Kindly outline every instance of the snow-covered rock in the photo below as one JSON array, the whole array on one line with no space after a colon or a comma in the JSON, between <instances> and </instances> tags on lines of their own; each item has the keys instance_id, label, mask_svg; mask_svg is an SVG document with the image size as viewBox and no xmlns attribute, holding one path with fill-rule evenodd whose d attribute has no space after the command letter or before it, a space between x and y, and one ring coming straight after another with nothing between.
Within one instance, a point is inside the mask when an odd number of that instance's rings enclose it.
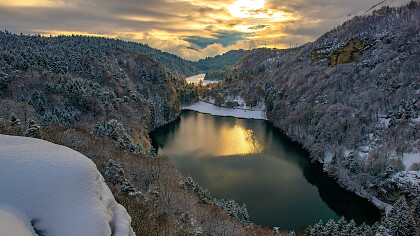
<instances>
[{"instance_id":1,"label":"snow-covered rock","mask_svg":"<svg viewBox=\"0 0 420 236\"><path fill-rule=\"evenodd\" d=\"M124 207L116 202L110 190L93 162L83 155L69 148L38 139L23 137L0 135L0 223L0 228L3 228L3 219L7 218L12 223L16 225L16 230L33 234L33 230L42 232L49 236L84 235L135 235L130 225L131 219ZM0 234L3 235L3 229L0 229Z\"/></svg>"}]
</instances>

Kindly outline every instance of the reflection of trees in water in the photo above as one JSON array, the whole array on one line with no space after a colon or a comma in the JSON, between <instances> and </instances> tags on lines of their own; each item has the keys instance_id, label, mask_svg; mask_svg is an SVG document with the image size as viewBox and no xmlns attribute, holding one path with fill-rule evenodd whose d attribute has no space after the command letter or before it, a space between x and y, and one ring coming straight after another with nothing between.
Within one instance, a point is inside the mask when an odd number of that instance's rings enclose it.
<instances>
[{"instance_id":1,"label":"reflection of trees in water","mask_svg":"<svg viewBox=\"0 0 420 236\"><path fill-rule=\"evenodd\" d=\"M150 133L150 136L152 140L152 146L157 150L159 150L159 148L162 148L167 144L168 140L173 140L174 136L179 129L179 126L181 121L179 118L174 121L160 127L154 131Z\"/></svg>"},{"instance_id":2,"label":"reflection of trees in water","mask_svg":"<svg viewBox=\"0 0 420 236\"><path fill-rule=\"evenodd\" d=\"M305 178L309 183L317 187L319 193L323 201L337 214L341 216L344 216L349 219L354 219L359 224L365 222L369 224L372 224L379 220L381 213L374 205L367 200L358 196L354 193L346 190L339 185L336 181L327 175L323 170L322 164L310 162L309 155L299 144L293 142L279 131L277 130L273 131L275 128L268 124L267 127L268 132L271 132L274 137L273 141L282 143L287 148L286 155L282 155L287 160L297 164L301 168Z\"/></svg>"},{"instance_id":3,"label":"reflection of trees in water","mask_svg":"<svg viewBox=\"0 0 420 236\"><path fill-rule=\"evenodd\" d=\"M367 200L358 196L354 193L346 190L339 185L336 181L329 177L326 173L322 171L322 165L310 163L302 168L304 175L308 182L316 186L321 197L327 204L332 209L340 216L344 216L349 219L353 218L358 224L365 222L369 224L375 223L380 217L380 211Z\"/></svg>"},{"instance_id":4,"label":"reflection of trees in water","mask_svg":"<svg viewBox=\"0 0 420 236\"><path fill-rule=\"evenodd\" d=\"M273 155L295 164L301 169L306 180L311 184L317 187L319 195L322 199L336 214L349 218L353 218L358 223L364 222L371 224L378 220L381 212L368 201L340 187L336 181L323 172L321 164L311 163L307 152L303 150L299 144L293 142L279 131L268 123L264 121L244 119L238 119L227 117L217 117L190 111L183 111L182 116L183 122L198 122L199 119L205 118L206 124L199 122L201 125L205 125L215 130L219 130L228 127L232 127L238 125L247 130L252 130L255 137L263 146L271 146L268 150ZM151 135L153 142L154 148L161 148L165 146L167 142L173 139L175 134L180 128L180 119L160 128Z\"/></svg>"}]
</instances>

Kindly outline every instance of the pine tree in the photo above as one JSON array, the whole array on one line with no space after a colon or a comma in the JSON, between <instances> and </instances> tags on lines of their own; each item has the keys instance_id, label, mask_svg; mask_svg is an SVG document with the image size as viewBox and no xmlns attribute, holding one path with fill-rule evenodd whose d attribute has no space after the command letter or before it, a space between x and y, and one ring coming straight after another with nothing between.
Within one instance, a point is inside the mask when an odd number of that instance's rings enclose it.
<instances>
[{"instance_id":1,"label":"pine tree","mask_svg":"<svg viewBox=\"0 0 420 236\"><path fill-rule=\"evenodd\" d=\"M358 230L358 226L357 228L355 221L353 219L351 220L350 221L348 225L348 230L350 231L348 231L350 235L359 235L357 234ZM353 232L355 233L352 233Z\"/></svg>"},{"instance_id":2,"label":"pine tree","mask_svg":"<svg viewBox=\"0 0 420 236\"><path fill-rule=\"evenodd\" d=\"M327 223L324 228L323 235L330 236L334 235L335 234L336 222L332 219L330 219Z\"/></svg>"},{"instance_id":3,"label":"pine tree","mask_svg":"<svg viewBox=\"0 0 420 236\"><path fill-rule=\"evenodd\" d=\"M9 123L11 126L20 125L21 123L19 118L13 113L12 112L9 120Z\"/></svg>"},{"instance_id":4,"label":"pine tree","mask_svg":"<svg viewBox=\"0 0 420 236\"><path fill-rule=\"evenodd\" d=\"M29 118L27 121L27 128L24 134L26 135L24 136L36 138L41 138L41 130L40 126L36 124L36 123L33 119Z\"/></svg>"},{"instance_id":5,"label":"pine tree","mask_svg":"<svg viewBox=\"0 0 420 236\"><path fill-rule=\"evenodd\" d=\"M384 226L388 231L392 235L404 236L417 235L418 232L412 211L408 205L404 196L403 196L393 205L392 209L388 213L384 221Z\"/></svg>"},{"instance_id":6,"label":"pine tree","mask_svg":"<svg viewBox=\"0 0 420 236\"><path fill-rule=\"evenodd\" d=\"M334 235L336 235L343 231L343 230L345 227L345 226L347 223L344 217L345 216L342 216L339 221L338 221L334 230Z\"/></svg>"},{"instance_id":7,"label":"pine tree","mask_svg":"<svg viewBox=\"0 0 420 236\"><path fill-rule=\"evenodd\" d=\"M389 232L388 231L383 225L382 226L381 224L376 232L375 236L390 236Z\"/></svg>"},{"instance_id":8,"label":"pine tree","mask_svg":"<svg viewBox=\"0 0 420 236\"><path fill-rule=\"evenodd\" d=\"M319 222L312 227L310 227L309 234L309 236L319 236L323 235L324 229L322 220L319 221Z\"/></svg>"},{"instance_id":9,"label":"pine tree","mask_svg":"<svg viewBox=\"0 0 420 236\"><path fill-rule=\"evenodd\" d=\"M372 231L370 226L365 224L364 222L360 227L359 225L359 231L358 231L360 236L369 236L373 235Z\"/></svg>"}]
</instances>

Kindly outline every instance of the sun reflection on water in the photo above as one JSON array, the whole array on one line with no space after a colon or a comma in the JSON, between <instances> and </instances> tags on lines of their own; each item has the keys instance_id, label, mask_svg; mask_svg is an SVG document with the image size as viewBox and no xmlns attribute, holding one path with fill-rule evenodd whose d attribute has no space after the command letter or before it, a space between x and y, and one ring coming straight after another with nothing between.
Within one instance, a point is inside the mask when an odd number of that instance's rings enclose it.
<instances>
[{"instance_id":1,"label":"sun reflection on water","mask_svg":"<svg viewBox=\"0 0 420 236\"><path fill-rule=\"evenodd\" d=\"M263 151L263 146L259 143L252 130L246 129L236 124L234 127L226 127L221 130L220 141L220 147L216 150L217 156L246 155L250 154L259 153Z\"/></svg>"}]
</instances>

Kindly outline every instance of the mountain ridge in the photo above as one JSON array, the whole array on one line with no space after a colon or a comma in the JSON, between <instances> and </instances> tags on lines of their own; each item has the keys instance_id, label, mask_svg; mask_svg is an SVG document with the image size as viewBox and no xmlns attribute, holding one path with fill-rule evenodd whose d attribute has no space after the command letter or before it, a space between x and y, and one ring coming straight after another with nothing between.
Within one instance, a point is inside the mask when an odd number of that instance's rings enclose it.
<instances>
[{"instance_id":1,"label":"mountain ridge","mask_svg":"<svg viewBox=\"0 0 420 236\"><path fill-rule=\"evenodd\" d=\"M418 206L419 190L414 187L419 184L420 172L417 165L403 166L401 161L411 153L420 156L419 143L420 139L416 131L419 127L418 99L420 62L419 41L418 37L420 10L419 3L412 1L408 5L398 8L382 8L364 16L358 16L329 31L313 42L298 48L280 50L268 49L258 49L246 55L227 73L222 86L213 89L212 94L222 95L228 103L232 97L241 96L251 104L265 103L268 120L310 152L313 159L324 164L325 170L347 189L367 198L383 209L389 210L392 203L397 200L398 196L405 195L411 203ZM418 177L411 178L411 173Z\"/></svg>"}]
</instances>

